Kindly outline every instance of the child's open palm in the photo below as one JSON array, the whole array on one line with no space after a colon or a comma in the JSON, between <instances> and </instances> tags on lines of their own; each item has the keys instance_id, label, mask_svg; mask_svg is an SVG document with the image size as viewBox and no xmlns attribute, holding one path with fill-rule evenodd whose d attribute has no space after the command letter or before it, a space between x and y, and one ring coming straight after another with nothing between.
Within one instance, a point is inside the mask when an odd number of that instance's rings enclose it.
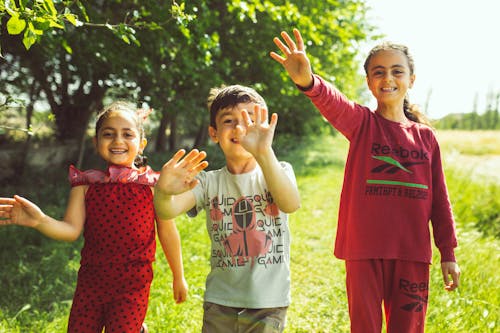
<instances>
[{"instance_id":1,"label":"child's open palm","mask_svg":"<svg viewBox=\"0 0 500 333\"><path fill-rule=\"evenodd\" d=\"M256 104L254 107L255 121L252 121L247 110L242 110L243 125L237 125L237 139L246 151L250 152L253 156L257 157L260 154L271 148L278 117L276 113L272 114L270 122L268 122L268 112L266 108Z\"/></svg>"},{"instance_id":2,"label":"child's open palm","mask_svg":"<svg viewBox=\"0 0 500 333\"><path fill-rule=\"evenodd\" d=\"M45 215L37 205L22 197L16 195L12 198L0 198L0 225L7 225L11 224L29 227L36 227L42 220Z\"/></svg>"},{"instance_id":3,"label":"child's open palm","mask_svg":"<svg viewBox=\"0 0 500 333\"><path fill-rule=\"evenodd\" d=\"M285 42L284 44L279 38L275 37L273 40L276 45L282 52L283 56L280 55L274 52L270 52L271 57L282 65L288 73L294 83L302 87L309 87L312 83L312 71L309 59L306 54L303 40L298 29L294 29L293 32L295 38L295 42L285 31L281 32L281 36Z\"/></svg>"},{"instance_id":4,"label":"child's open palm","mask_svg":"<svg viewBox=\"0 0 500 333\"><path fill-rule=\"evenodd\" d=\"M181 149L166 163L163 166L160 173L160 177L155 187L158 190L167 195L176 195L187 191L195 187L198 182L195 178L197 174L208 166L208 161L203 161L206 156L206 152L199 152L198 150L194 149L186 155L185 150Z\"/></svg>"}]
</instances>

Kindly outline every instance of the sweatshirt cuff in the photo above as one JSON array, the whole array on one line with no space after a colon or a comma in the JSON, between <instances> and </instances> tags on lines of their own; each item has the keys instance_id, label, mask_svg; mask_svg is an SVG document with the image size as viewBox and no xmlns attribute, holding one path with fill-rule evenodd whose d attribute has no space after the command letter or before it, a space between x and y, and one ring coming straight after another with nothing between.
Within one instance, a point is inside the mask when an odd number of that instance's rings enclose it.
<instances>
[{"instance_id":1,"label":"sweatshirt cuff","mask_svg":"<svg viewBox=\"0 0 500 333\"><path fill-rule=\"evenodd\" d=\"M456 262L456 260L453 247L446 247L448 248L443 248L439 249L439 250L441 254L441 263L444 262Z\"/></svg>"},{"instance_id":2,"label":"sweatshirt cuff","mask_svg":"<svg viewBox=\"0 0 500 333\"><path fill-rule=\"evenodd\" d=\"M319 95L321 91L321 86L322 86L321 82L321 78L315 74L312 75L313 81L312 86L308 87L303 87L296 85L299 90L307 96L310 97L314 97Z\"/></svg>"}]
</instances>

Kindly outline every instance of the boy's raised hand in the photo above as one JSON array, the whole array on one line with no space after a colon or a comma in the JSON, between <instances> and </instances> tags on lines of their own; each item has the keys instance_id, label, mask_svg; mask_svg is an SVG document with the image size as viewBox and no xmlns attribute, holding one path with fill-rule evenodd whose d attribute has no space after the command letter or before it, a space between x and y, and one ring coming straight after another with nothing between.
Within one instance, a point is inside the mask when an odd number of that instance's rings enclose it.
<instances>
[{"instance_id":1,"label":"boy's raised hand","mask_svg":"<svg viewBox=\"0 0 500 333\"><path fill-rule=\"evenodd\" d=\"M181 149L166 163L163 166L160 173L160 178L155 186L155 190L167 195L176 195L187 191L195 187L198 182L195 178L197 174L208 166L208 162L204 160L206 156L205 152L200 152L195 148L186 155L185 150Z\"/></svg>"},{"instance_id":2,"label":"boy's raised hand","mask_svg":"<svg viewBox=\"0 0 500 333\"><path fill-rule=\"evenodd\" d=\"M284 44L277 36L272 40L282 52L284 56L281 56L274 52L270 52L271 57L282 65L288 73L293 82L299 86L305 88L311 86L313 82L311 65L305 51L304 42L298 29L293 29L293 33L295 38L295 42L285 31L281 32L281 36L286 44Z\"/></svg>"},{"instance_id":3,"label":"boy's raised hand","mask_svg":"<svg viewBox=\"0 0 500 333\"><path fill-rule=\"evenodd\" d=\"M36 227L44 217L45 215L37 205L22 197L16 195L12 198L0 198L0 225L8 225L13 224L28 227Z\"/></svg>"},{"instance_id":4,"label":"boy's raised hand","mask_svg":"<svg viewBox=\"0 0 500 333\"><path fill-rule=\"evenodd\" d=\"M268 122L268 113L267 109L255 103L254 108L255 121L252 121L247 110L242 110L243 125L237 125L237 138L238 140L245 150L252 154L254 157L258 157L263 154L269 149L271 148L278 117L276 113L272 114L270 122Z\"/></svg>"}]
</instances>

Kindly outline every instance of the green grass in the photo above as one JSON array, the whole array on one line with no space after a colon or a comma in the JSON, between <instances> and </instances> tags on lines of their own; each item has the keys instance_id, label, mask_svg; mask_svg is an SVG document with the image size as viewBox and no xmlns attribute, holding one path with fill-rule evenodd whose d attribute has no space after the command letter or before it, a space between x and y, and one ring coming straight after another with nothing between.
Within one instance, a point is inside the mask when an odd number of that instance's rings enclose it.
<instances>
[{"instance_id":1,"label":"green grass","mask_svg":"<svg viewBox=\"0 0 500 333\"><path fill-rule=\"evenodd\" d=\"M277 150L278 157L294 164L303 206L289 218L292 237L292 302L288 314L287 332L349 332L349 324L344 279L344 263L332 255L339 198L342 183L347 144L342 137L297 142L289 140ZM435 249L434 264L431 268L431 288L426 328L426 332L486 333L500 331L500 277L497 273L500 261L500 241L498 236L487 231L499 226L492 217L499 202L499 186L470 182L468 174L445 165L448 185L457 221L459 244L456 254L462 271L461 287L455 292L448 293L443 288L438 255ZM0 228L0 263L2 267L0 297L0 332L65 332L71 297L75 283L81 242L69 244L52 241L38 235L31 230L13 227ZM176 219L182 241L186 277L190 287L188 302L176 306L172 299L171 274L160 247L158 251L148 313L146 320L151 332L199 332L201 327L203 297L205 278L209 268L209 243L202 215L192 220L184 216ZM61 184L57 191L44 193L49 209L55 214L62 214L63 206L58 212L55 206L67 192Z\"/></svg>"}]
</instances>

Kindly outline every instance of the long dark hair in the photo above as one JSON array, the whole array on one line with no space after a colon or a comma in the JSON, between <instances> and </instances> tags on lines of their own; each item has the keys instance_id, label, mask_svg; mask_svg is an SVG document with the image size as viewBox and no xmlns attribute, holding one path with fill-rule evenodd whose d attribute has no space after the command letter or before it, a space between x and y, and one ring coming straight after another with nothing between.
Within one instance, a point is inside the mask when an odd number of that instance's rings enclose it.
<instances>
[{"instance_id":1,"label":"long dark hair","mask_svg":"<svg viewBox=\"0 0 500 333\"><path fill-rule=\"evenodd\" d=\"M374 55L381 51L394 50L402 52L406 56L408 64L410 71L410 75L413 75L415 70L415 66L413 57L409 51L408 47L404 45L390 42L385 42L378 45L371 49L364 63L364 69L367 76L368 74L368 67L371 60ZM415 122L422 123L431 127L433 127L428 119L419 109L418 105L414 104L411 104L407 93L404 99L403 106L403 110L406 117L411 120Z\"/></svg>"}]
</instances>

